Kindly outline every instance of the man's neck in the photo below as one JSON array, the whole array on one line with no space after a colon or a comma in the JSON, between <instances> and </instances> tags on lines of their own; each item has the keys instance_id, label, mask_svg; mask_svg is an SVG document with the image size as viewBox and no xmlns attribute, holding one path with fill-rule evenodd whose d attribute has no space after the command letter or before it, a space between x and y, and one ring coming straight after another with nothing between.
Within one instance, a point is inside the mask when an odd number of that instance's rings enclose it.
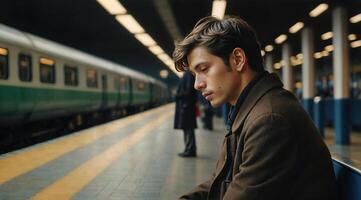
<instances>
[{"instance_id":1,"label":"man's neck","mask_svg":"<svg viewBox=\"0 0 361 200\"><path fill-rule=\"evenodd\" d=\"M244 90L247 86L254 78L258 73L251 70L248 71L250 72L248 72L242 76L239 78L241 78L241 82L240 87L238 91L231 102L229 102L232 106L236 106L234 105L236 104L239 97Z\"/></svg>"}]
</instances>

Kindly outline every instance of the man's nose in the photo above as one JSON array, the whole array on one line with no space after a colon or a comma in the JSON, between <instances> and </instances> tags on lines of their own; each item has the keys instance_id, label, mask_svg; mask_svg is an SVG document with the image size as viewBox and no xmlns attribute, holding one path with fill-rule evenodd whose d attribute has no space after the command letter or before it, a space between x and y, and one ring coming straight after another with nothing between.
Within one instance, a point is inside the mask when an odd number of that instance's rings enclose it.
<instances>
[{"instance_id":1,"label":"man's nose","mask_svg":"<svg viewBox=\"0 0 361 200\"><path fill-rule=\"evenodd\" d=\"M198 78L195 79L194 88L197 90L201 90L205 88L206 86L205 82L201 80Z\"/></svg>"}]
</instances>

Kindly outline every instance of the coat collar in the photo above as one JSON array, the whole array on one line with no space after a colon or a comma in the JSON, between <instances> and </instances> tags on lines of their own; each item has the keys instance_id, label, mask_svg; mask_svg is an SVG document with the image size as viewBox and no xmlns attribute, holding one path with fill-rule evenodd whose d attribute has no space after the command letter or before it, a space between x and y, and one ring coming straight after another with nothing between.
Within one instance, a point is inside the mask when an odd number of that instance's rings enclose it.
<instances>
[{"instance_id":1,"label":"coat collar","mask_svg":"<svg viewBox=\"0 0 361 200\"><path fill-rule=\"evenodd\" d=\"M231 129L231 133L237 130L241 125L252 109L256 104L260 98L270 90L274 88L281 87L283 87L283 85L277 74L274 73L268 74L260 79L256 84L249 93L245 99L239 110Z\"/></svg>"}]
</instances>

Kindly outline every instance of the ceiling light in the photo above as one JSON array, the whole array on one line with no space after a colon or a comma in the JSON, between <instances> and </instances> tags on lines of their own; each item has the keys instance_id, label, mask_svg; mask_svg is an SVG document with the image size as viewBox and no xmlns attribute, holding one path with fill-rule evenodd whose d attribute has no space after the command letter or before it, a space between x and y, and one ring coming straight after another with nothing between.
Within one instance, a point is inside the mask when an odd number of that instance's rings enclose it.
<instances>
[{"instance_id":1,"label":"ceiling light","mask_svg":"<svg viewBox=\"0 0 361 200\"><path fill-rule=\"evenodd\" d=\"M293 26L289 28L289 32L292 33L296 33L301 29L304 27L304 23L302 22L297 22L297 23L293 25Z\"/></svg>"},{"instance_id":2,"label":"ceiling light","mask_svg":"<svg viewBox=\"0 0 361 200\"><path fill-rule=\"evenodd\" d=\"M168 70L161 70L160 73L160 77L163 78L167 78L169 74Z\"/></svg>"},{"instance_id":3,"label":"ceiling light","mask_svg":"<svg viewBox=\"0 0 361 200\"><path fill-rule=\"evenodd\" d=\"M275 48L271 45L267 45L265 48L266 53L267 52L270 52Z\"/></svg>"},{"instance_id":4,"label":"ceiling light","mask_svg":"<svg viewBox=\"0 0 361 200\"><path fill-rule=\"evenodd\" d=\"M332 38L333 37L333 33L331 32L327 32L323 34L322 33L321 38L322 40L326 40Z\"/></svg>"},{"instance_id":5,"label":"ceiling light","mask_svg":"<svg viewBox=\"0 0 361 200\"><path fill-rule=\"evenodd\" d=\"M297 66L302 64L302 61L300 60L293 60L295 61L291 61L291 65L293 66Z\"/></svg>"},{"instance_id":6,"label":"ceiling light","mask_svg":"<svg viewBox=\"0 0 361 200\"><path fill-rule=\"evenodd\" d=\"M275 63L274 66L275 69L279 69L282 68L282 64L279 62L277 63Z\"/></svg>"},{"instance_id":7,"label":"ceiling light","mask_svg":"<svg viewBox=\"0 0 361 200\"><path fill-rule=\"evenodd\" d=\"M325 50L321 52L322 56L325 57L329 55L329 51Z\"/></svg>"},{"instance_id":8,"label":"ceiling light","mask_svg":"<svg viewBox=\"0 0 361 200\"><path fill-rule=\"evenodd\" d=\"M174 68L174 64L171 58L166 54L164 52L156 43L152 37L148 34L147 34L143 28L132 15L126 14L127 10L120 4L118 0L97 0L99 4L100 4L111 14L116 15L116 20L131 33L136 35L133 36L135 37L154 54L165 64L179 77L181 77L181 73Z\"/></svg>"},{"instance_id":9,"label":"ceiling light","mask_svg":"<svg viewBox=\"0 0 361 200\"><path fill-rule=\"evenodd\" d=\"M300 60L297 60L297 61L294 66L300 65L304 63Z\"/></svg>"},{"instance_id":10,"label":"ceiling light","mask_svg":"<svg viewBox=\"0 0 361 200\"><path fill-rule=\"evenodd\" d=\"M295 83L295 88L299 89L303 87L303 86L302 82L299 81Z\"/></svg>"},{"instance_id":11,"label":"ceiling light","mask_svg":"<svg viewBox=\"0 0 361 200\"><path fill-rule=\"evenodd\" d=\"M350 34L349 33L348 38L350 41L356 40L357 37L356 34Z\"/></svg>"},{"instance_id":12,"label":"ceiling light","mask_svg":"<svg viewBox=\"0 0 361 200\"><path fill-rule=\"evenodd\" d=\"M97 0L98 3L106 9L109 13L113 15L124 14L127 12L125 8L122 6L118 0Z\"/></svg>"},{"instance_id":13,"label":"ceiling light","mask_svg":"<svg viewBox=\"0 0 361 200\"><path fill-rule=\"evenodd\" d=\"M327 45L327 47L326 45L324 49L329 52L332 52L334 49L333 45Z\"/></svg>"},{"instance_id":14,"label":"ceiling light","mask_svg":"<svg viewBox=\"0 0 361 200\"><path fill-rule=\"evenodd\" d=\"M171 60L165 60L164 62L166 65L174 67L174 62Z\"/></svg>"},{"instance_id":15,"label":"ceiling light","mask_svg":"<svg viewBox=\"0 0 361 200\"><path fill-rule=\"evenodd\" d=\"M359 14L358 14L350 18L350 22L353 23L357 23L361 21L361 13Z\"/></svg>"},{"instance_id":16,"label":"ceiling light","mask_svg":"<svg viewBox=\"0 0 361 200\"><path fill-rule=\"evenodd\" d=\"M157 55L165 52L161 49L163 48L161 48L157 45L153 46L150 46L149 49L153 54Z\"/></svg>"},{"instance_id":17,"label":"ceiling light","mask_svg":"<svg viewBox=\"0 0 361 200\"><path fill-rule=\"evenodd\" d=\"M292 66L296 66L299 61L296 56L291 56L290 58L291 64Z\"/></svg>"},{"instance_id":18,"label":"ceiling light","mask_svg":"<svg viewBox=\"0 0 361 200\"><path fill-rule=\"evenodd\" d=\"M318 59L321 58L322 58L322 53L321 52L318 52L314 53L314 58Z\"/></svg>"},{"instance_id":19,"label":"ceiling light","mask_svg":"<svg viewBox=\"0 0 361 200\"><path fill-rule=\"evenodd\" d=\"M283 34L279 36L275 39L275 41L278 45L279 44L283 43L287 38L287 35Z\"/></svg>"},{"instance_id":20,"label":"ceiling light","mask_svg":"<svg viewBox=\"0 0 361 200\"><path fill-rule=\"evenodd\" d=\"M120 15L116 16L117 21L121 24L130 32L134 34L136 33L140 33L144 32L144 30L140 24L130 15L126 14L128 15Z\"/></svg>"},{"instance_id":21,"label":"ceiling light","mask_svg":"<svg viewBox=\"0 0 361 200\"><path fill-rule=\"evenodd\" d=\"M322 13L328 9L328 4L324 3L323 3L319 5L310 12L309 15L312 17L316 17L320 15Z\"/></svg>"},{"instance_id":22,"label":"ceiling light","mask_svg":"<svg viewBox=\"0 0 361 200\"><path fill-rule=\"evenodd\" d=\"M225 13L226 5L227 4L226 0L214 0L212 6L212 16L216 17L220 19L223 19Z\"/></svg>"},{"instance_id":23,"label":"ceiling light","mask_svg":"<svg viewBox=\"0 0 361 200\"><path fill-rule=\"evenodd\" d=\"M169 68L170 69L179 77L183 77L182 76L183 73L176 70L174 64L175 63L171 60L168 60L164 62Z\"/></svg>"},{"instance_id":24,"label":"ceiling light","mask_svg":"<svg viewBox=\"0 0 361 200\"><path fill-rule=\"evenodd\" d=\"M136 39L137 39L145 46L151 46L156 45L156 43L150 35L146 33L138 33L140 34L135 34Z\"/></svg>"},{"instance_id":25,"label":"ceiling light","mask_svg":"<svg viewBox=\"0 0 361 200\"><path fill-rule=\"evenodd\" d=\"M167 54L163 53L156 56L158 57L158 58L164 62L166 62L168 60L172 60Z\"/></svg>"},{"instance_id":26,"label":"ceiling light","mask_svg":"<svg viewBox=\"0 0 361 200\"><path fill-rule=\"evenodd\" d=\"M356 40L358 41L351 42L351 44L350 44L352 48L356 48L361 46L361 40Z\"/></svg>"}]
</instances>

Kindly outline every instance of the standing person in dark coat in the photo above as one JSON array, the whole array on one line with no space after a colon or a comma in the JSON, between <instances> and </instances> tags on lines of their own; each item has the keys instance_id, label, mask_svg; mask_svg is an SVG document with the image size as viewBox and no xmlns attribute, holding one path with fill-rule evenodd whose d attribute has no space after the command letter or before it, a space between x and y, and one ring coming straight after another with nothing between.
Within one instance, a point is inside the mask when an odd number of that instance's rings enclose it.
<instances>
[{"instance_id":1,"label":"standing person in dark coat","mask_svg":"<svg viewBox=\"0 0 361 200\"><path fill-rule=\"evenodd\" d=\"M196 157L196 144L195 133L194 129L197 127L196 120L196 110L197 92L194 88L194 76L189 72L185 72L179 84L177 89L177 93L175 97L176 105L175 117L174 126L175 129L182 129L184 133L185 148L184 152L178 154L179 156L184 157Z\"/></svg>"},{"instance_id":2,"label":"standing person in dark coat","mask_svg":"<svg viewBox=\"0 0 361 200\"><path fill-rule=\"evenodd\" d=\"M203 110L202 120L203 124L203 128L209 130L213 130L213 116L215 112L214 108L211 105L202 95L198 95L200 96L198 98L200 103L202 104Z\"/></svg>"},{"instance_id":3,"label":"standing person in dark coat","mask_svg":"<svg viewBox=\"0 0 361 200\"><path fill-rule=\"evenodd\" d=\"M207 17L200 20L189 35L184 40L177 44L173 56L176 68L181 71L188 70L195 74L195 88L201 91L203 95L215 108L227 102L232 106L230 115L227 125L227 130L219 158L214 171L208 179L180 198L184 199L201 200L206 199L215 200L219 199L226 200L335 200L335 178L330 154L317 129L299 101L291 92L284 89L281 81L276 74L264 71L260 48L254 31L246 22L237 17L228 17L221 19Z\"/></svg>"}]
</instances>

